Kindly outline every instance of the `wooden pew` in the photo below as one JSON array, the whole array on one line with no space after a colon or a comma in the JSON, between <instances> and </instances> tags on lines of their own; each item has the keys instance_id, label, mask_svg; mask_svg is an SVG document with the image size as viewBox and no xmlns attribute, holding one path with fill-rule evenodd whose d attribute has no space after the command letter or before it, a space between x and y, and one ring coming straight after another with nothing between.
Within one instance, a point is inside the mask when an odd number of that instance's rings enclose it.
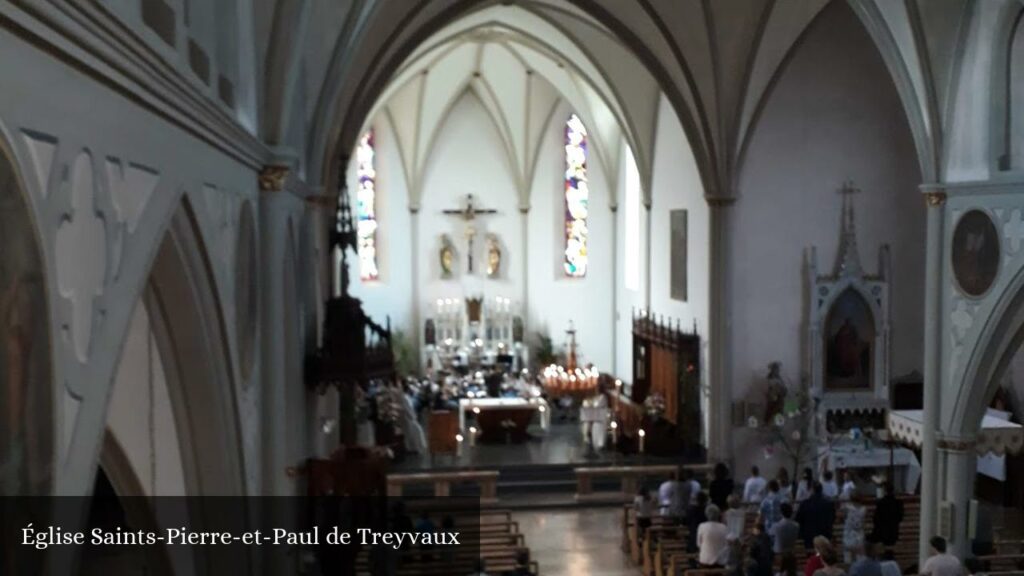
<instances>
[{"instance_id":1,"label":"wooden pew","mask_svg":"<svg viewBox=\"0 0 1024 576\"><path fill-rule=\"evenodd\" d=\"M499 475L498 471L468 471L433 472L417 473L387 474L387 497L401 497L403 493L403 487L408 484L433 484L435 497L451 497L451 484L466 482L479 484L481 502L492 503L497 501L496 488L497 480Z\"/></svg>"}]
</instances>

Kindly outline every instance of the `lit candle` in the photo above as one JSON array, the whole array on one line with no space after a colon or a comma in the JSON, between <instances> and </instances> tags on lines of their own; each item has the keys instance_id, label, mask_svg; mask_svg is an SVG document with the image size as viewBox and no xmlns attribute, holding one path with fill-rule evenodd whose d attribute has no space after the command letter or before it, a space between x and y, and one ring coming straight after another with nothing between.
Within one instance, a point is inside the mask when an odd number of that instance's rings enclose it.
<instances>
[{"instance_id":1,"label":"lit candle","mask_svg":"<svg viewBox=\"0 0 1024 576\"><path fill-rule=\"evenodd\" d=\"M617 421L613 420L610 424L611 433L613 442L613 446L617 447L617 430L618 426Z\"/></svg>"},{"instance_id":2,"label":"lit candle","mask_svg":"<svg viewBox=\"0 0 1024 576\"><path fill-rule=\"evenodd\" d=\"M475 447L476 438L478 431L474 425L469 428L469 441L470 447Z\"/></svg>"},{"instance_id":3,"label":"lit candle","mask_svg":"<svg viewBox=\"0 0 1024 576\"><path fill-rule=\"evenodd\" d=\"M639 453L642 454L644 453L645 439L646 434L644 429L639 429L638 433L639 439Z\"/></svg>"},{"instance_id":4,"label":"lit candle","mask_svg":"<svg viewBox=\"0 0 1024 576\"><path fill-rule=\"evenodd\" d=\"M463 434L456 434L455 439L456 437L457 444L456 457L458 458L462 456L463 443L464 439Z\"/></svg>"}]
</instances>

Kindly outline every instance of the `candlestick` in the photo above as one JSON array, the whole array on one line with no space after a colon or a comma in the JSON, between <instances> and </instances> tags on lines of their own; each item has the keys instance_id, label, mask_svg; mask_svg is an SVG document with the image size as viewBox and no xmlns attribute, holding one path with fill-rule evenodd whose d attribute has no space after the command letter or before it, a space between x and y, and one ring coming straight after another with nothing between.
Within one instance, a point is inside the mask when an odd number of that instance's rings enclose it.
<instances>
[{"instance_id":1,"label":"candlestick","mask_svg":"<svg viewBox=\"0 0 1024 576\"><path fill-rule=\"evenodd\" d=\"M476 438L478 431L474 425L469 428L469 443L470 447L475 447L476 442Z\"/></svg>"},{"instance_id":2,"label":"candlestick","mask_svg":"<svg viewBox=\"0 0 1024 576\"><path fill-rule=\"evenodd\" d=\"M617 448L617 430L618 426L617 421L613 420L610 424L611 434L612 434L613 446Z\"/></svg>"},{"instance_id":3,"label":"candlestick","mask_svg":"<svg viewBox=\"0 0 1024 576\"><path fill-rule=\"evenodd\" d=\"M645 437L646 433L643 429L639 429L638 433L639 439L639 453L642 454L644 453L645 441Z\"/></svg>"},{"instance_id":4,"label":"candlestick","mask_svg":"<svg viewBox=\"0 0 1024 576\"><path fill-rule=\"evenodd\" d=\"M462 434L456 434L455 438L457 442L456 453L456 458L460 458L462 455L463 444L464 438Z\"/></svg>"}]
</instances>

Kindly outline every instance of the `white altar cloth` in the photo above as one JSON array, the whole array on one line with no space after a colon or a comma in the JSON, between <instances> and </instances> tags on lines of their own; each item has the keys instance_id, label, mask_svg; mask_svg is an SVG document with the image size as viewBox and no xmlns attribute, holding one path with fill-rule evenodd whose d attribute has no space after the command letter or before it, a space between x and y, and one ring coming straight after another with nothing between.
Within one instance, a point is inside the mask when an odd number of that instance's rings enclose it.
<instances>
[{"instance_id":1,"label":"white altar cloth","mask_svg":"<svg viewBox=\"0 0 1024 576\"><path fill-rule=\"evenodd\" d=\"M892 451L886 446L875 445L865 449L863 441L838 441L829 446L819 446L818 453L819 464L825 463L830 470L866 468L873 468L885 473L889 469L891 461L897 470L898 476L902 476L902 482L897 483L898 478L891 479L898 490L902 488L903 493L914 493L921 473L920 463L912 451L903 447L894 447Z\"/></svg>"},{"instance_id":2,"label":"white altar cloth","mask_svg":"<svg viewBox=\"0 0 1024 576\"><path fill-rule=\"evenodd\" d=\"M481 410L493 410L531 408L539 412L542 430L547 430L550 424L550 407L544 398L517 398L491 398L459 399L459 428L462 433L466 432L465 416L466 412L477 408Z\"/></svg>"}]
</instances>

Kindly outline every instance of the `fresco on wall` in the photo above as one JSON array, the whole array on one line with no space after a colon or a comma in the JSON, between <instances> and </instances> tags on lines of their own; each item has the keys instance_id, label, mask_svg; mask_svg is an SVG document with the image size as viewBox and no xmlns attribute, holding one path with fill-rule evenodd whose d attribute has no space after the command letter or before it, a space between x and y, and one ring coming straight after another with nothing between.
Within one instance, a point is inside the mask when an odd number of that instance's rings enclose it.
<instances>
[{"instance_id":1,"label":"fresco on wall","mask_svg":"<svg viewBox=\"0 0 1024 576\"><path fill-rule=\"evenodd\" d=\"M53 447L51 408L52 381L49 360L48 317L40 251L35 238L32 222L13 169L6 157L0 154L0 336L0 462L0 496L11 495L40 494L49 492L52 473Z\"/></svg>"},{"instance_id":2,"label":"fresco on wall","mask_svg":"<svg viewBox=\"0 0 1024 576\"><path fill-rule=\"evenodd\" d=\"M870 389L872 385L872 345L875 335L874 321L870 308L864 299L854 289L846 289L834 302L828 314L825 327L825 342L826 358L824 386L826 390L855 390Z\"/></svg>"}]
</instances>

